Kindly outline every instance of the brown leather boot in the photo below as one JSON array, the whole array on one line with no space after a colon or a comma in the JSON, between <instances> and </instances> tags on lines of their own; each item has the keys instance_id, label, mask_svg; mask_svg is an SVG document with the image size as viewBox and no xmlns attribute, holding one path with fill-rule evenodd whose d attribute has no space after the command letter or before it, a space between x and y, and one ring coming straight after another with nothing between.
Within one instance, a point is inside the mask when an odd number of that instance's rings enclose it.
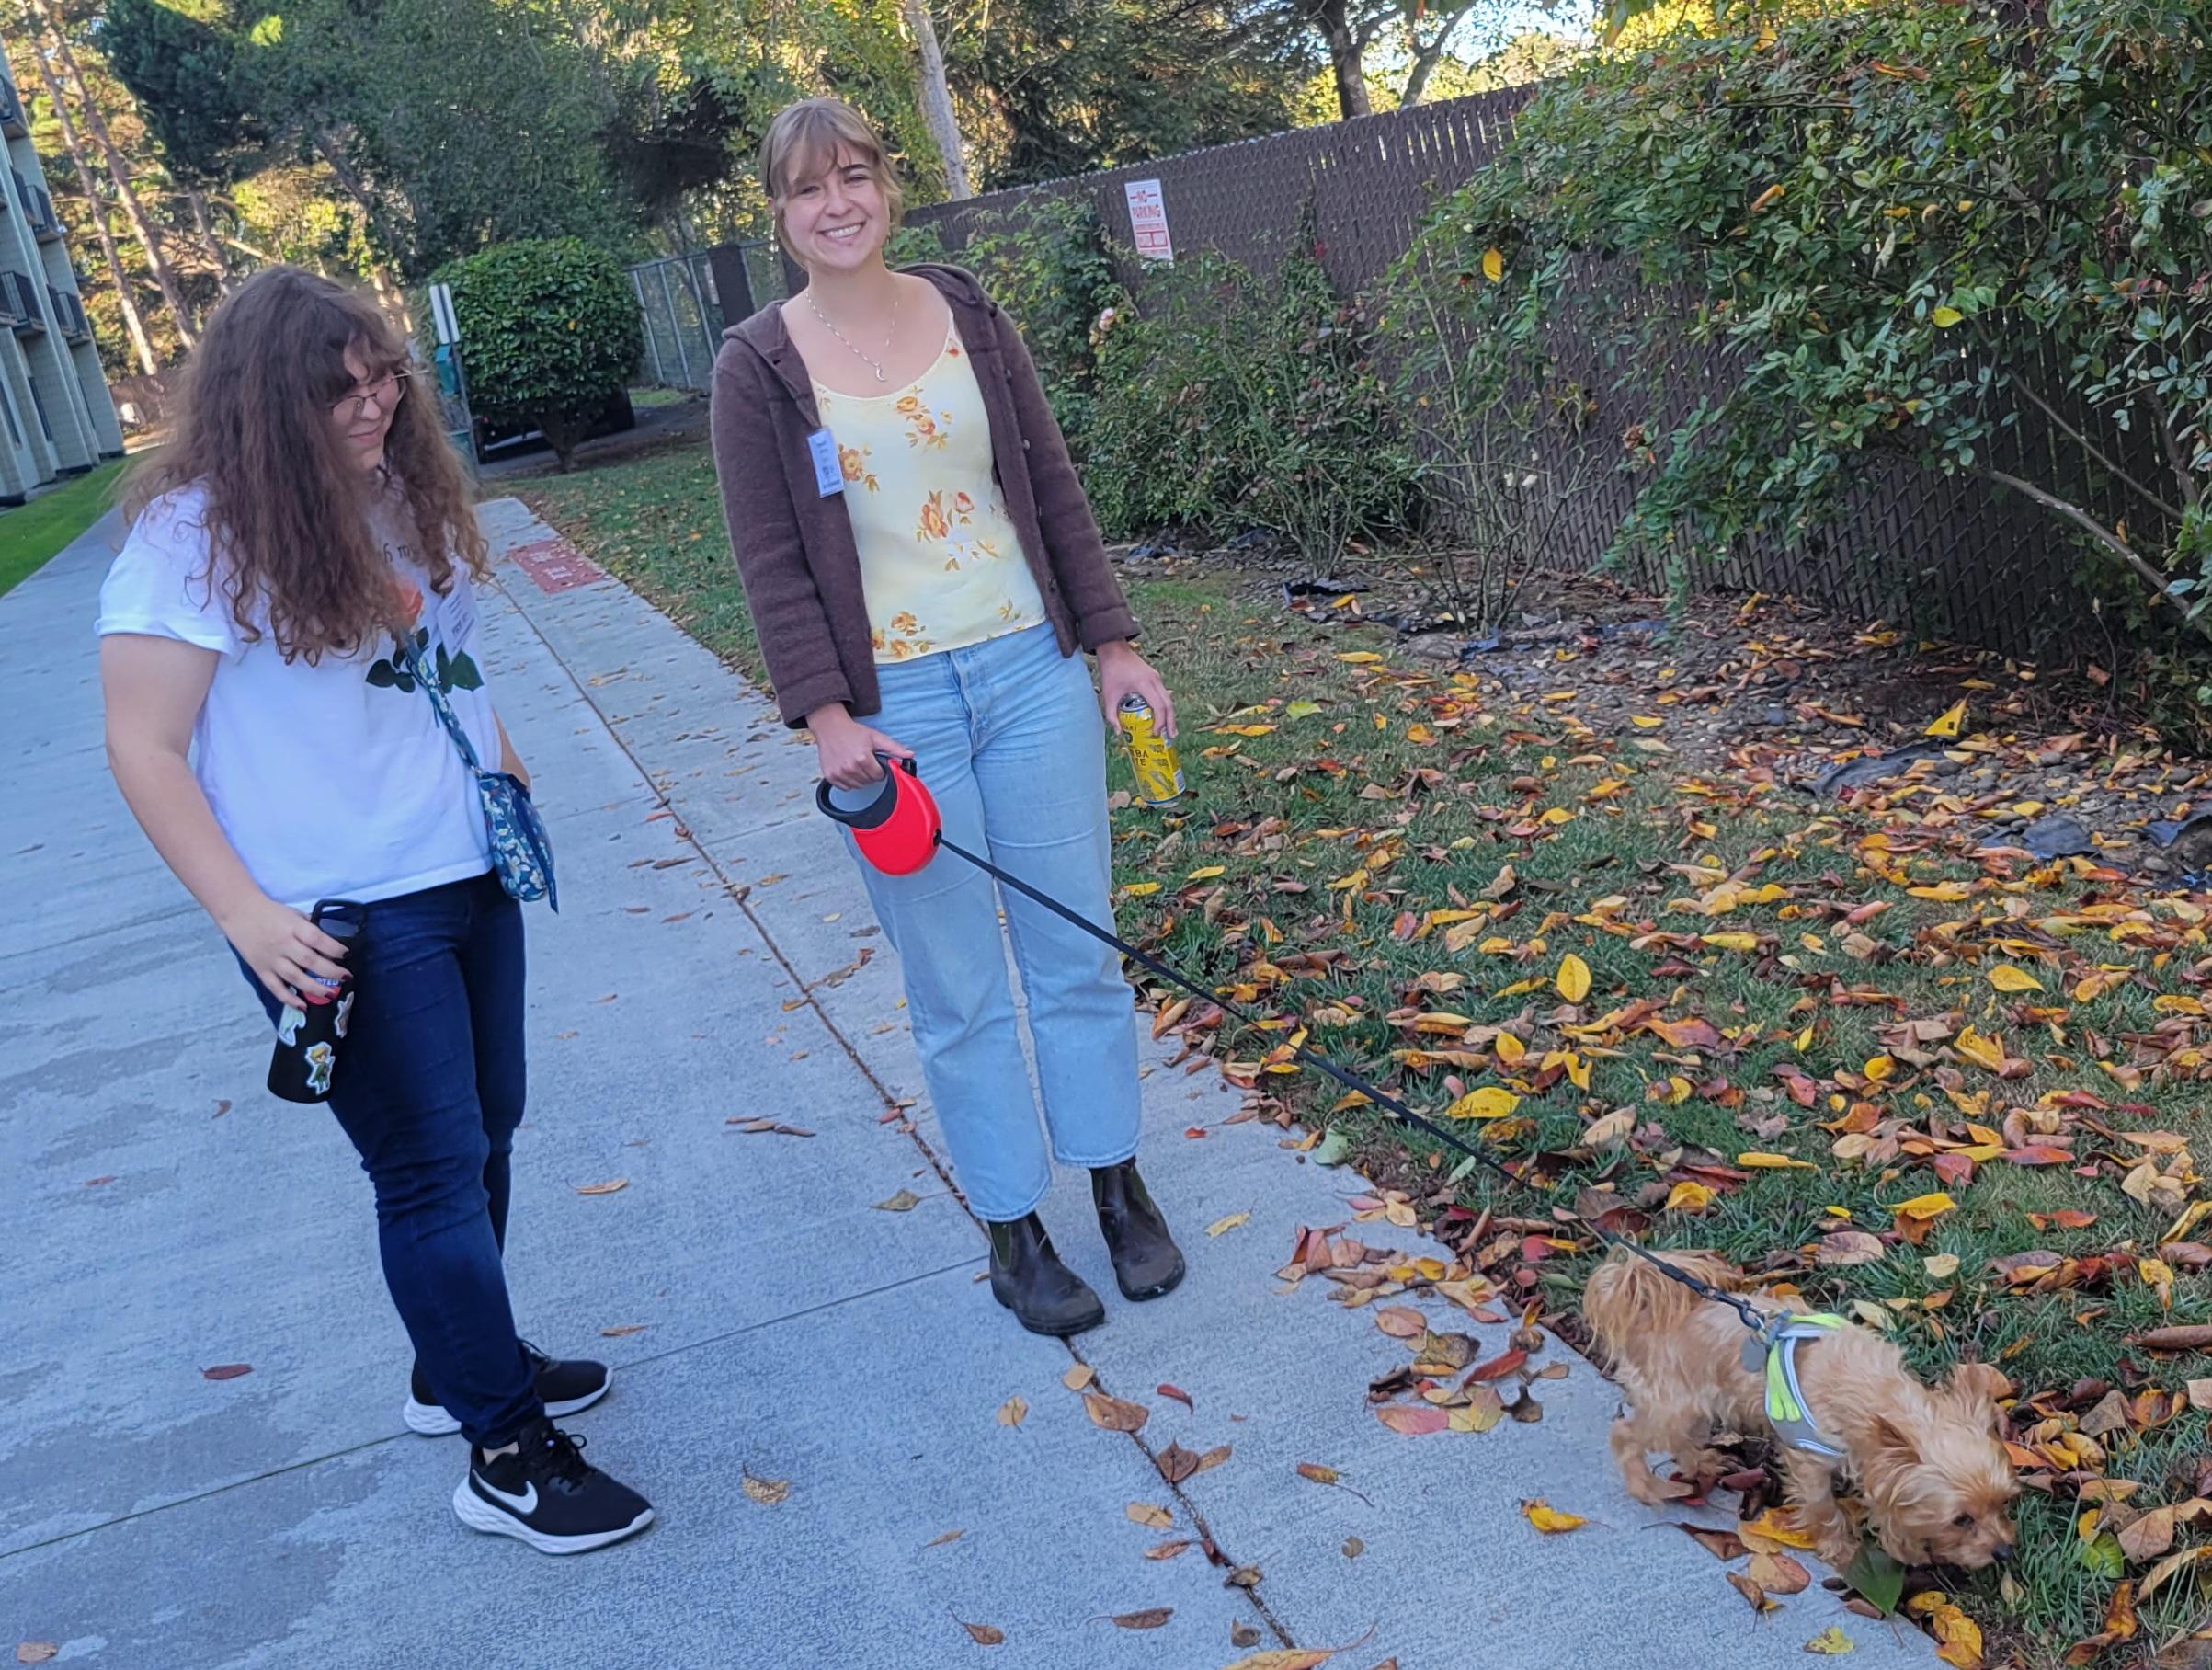
<instances>
[{"instance_id":1,"label":"brown leather boot","mask_svg":"<svg viewBox=\"0 0 2212 1670\"><path fill-rule=\"evenodd\" d=\"M990 1285L994 1296L1030 1332L1065 1338L1095 1326L1104 1320L1104 1307L1092 1288L1061 1262L1042 1222L1034 1212L1019 1220L986 1223L990 1243Z\"/></svg>"},{"instance_id":2,"label":"brown leather boot","mask_svg":"<svg viewBox=\"0 0 2212 1670\"><path fill-rule=\"evenodd\" d=\"M1091 1170L1093 1199L1123 1296L1134 1302L1166 1295L1180 1284L1185 1274L1185 1262L1132 1159L1112 1166Z\"/></svg>"}]
</instances>

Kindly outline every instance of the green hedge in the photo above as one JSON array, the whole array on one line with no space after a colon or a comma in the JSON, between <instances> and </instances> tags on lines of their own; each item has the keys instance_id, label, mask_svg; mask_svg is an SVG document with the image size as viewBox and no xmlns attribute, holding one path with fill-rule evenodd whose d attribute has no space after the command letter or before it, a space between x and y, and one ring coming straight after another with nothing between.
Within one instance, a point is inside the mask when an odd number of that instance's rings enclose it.
<instances>
[{"instance_id":1,"label":"green hedge","mask_svg":"<svg viewBox=\"0 0 2212 1670\"><path fill-rule=\"evenodd\" d=\"M490 422L539 429L553 448L564 471L571 467L576 448L623 387L636 366L643 346L642 323L634 292L614 257L577 238L520 242L499 246L450 264L433 276L451 286L473 411Z\"/></svg>"}]
</instances>

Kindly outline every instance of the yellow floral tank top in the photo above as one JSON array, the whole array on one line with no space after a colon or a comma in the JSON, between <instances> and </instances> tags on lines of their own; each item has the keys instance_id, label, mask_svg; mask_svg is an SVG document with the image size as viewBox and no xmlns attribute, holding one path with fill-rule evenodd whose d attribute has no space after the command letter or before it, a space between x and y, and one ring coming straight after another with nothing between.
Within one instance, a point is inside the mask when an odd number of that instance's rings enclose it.
<instances>
[{"instance_id":1,"label":"yellow floral tank top","mask_svg":"<svg viewBox=\"0 0 2212 1670\"><path fill-rule=\"evenodd\" d=\"M819 412L838 446L870 619L874 658L880 664L959 648L1042 623L1046 618L1040 595L1001 498L994 470L988 418L971 364L950 321L941 357L914 383L896 394L861 397L814 385Z\"/></svg>"}]
</instances>

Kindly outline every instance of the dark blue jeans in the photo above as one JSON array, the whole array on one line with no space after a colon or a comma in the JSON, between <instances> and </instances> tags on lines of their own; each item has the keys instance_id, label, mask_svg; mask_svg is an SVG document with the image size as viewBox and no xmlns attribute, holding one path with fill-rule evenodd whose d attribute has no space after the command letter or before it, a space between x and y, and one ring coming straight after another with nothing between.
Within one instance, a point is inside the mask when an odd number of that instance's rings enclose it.
<instances>
[{"instance_id":1,"label":"dark blue jeans","mask_svg":"<svg viewBox=\"0 0 2212 1670\"><path fill-rule=\"evenodd\" d=\"M542 1410L513 1323L501 1260L510 1193L510 1141L525 1107L525 954L521 909L489 875L371 904L364 929L346 959L358 994L339 1055L329 1104L374 1185L383 1275L431 1390L474 1445L498 1448ZM280 1005L252 979L273 1023Z\"/></svg>"}]
</instances>

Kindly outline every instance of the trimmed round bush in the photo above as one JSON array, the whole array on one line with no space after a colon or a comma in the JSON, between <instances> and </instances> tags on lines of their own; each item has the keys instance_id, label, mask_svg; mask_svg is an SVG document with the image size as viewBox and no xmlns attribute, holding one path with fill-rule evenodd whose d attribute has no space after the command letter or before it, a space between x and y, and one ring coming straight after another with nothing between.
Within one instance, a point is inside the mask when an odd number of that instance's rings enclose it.
<instances>
[{"instance_id":1,"label":"trimmed round bush","mask_svg":"<svg viewBox=\"0 0 2212 1670\"><path fill-rule=\"evenodd\" d=\"M621 268L610 254L578 238L516 242L495 246L449 264L433 277L450 285L473 411L489 422L538 429L553 448L563 472L571 468L576 448L625 385L642 353L642 326L637 301Z\"/></svg>"}]
</instances>

